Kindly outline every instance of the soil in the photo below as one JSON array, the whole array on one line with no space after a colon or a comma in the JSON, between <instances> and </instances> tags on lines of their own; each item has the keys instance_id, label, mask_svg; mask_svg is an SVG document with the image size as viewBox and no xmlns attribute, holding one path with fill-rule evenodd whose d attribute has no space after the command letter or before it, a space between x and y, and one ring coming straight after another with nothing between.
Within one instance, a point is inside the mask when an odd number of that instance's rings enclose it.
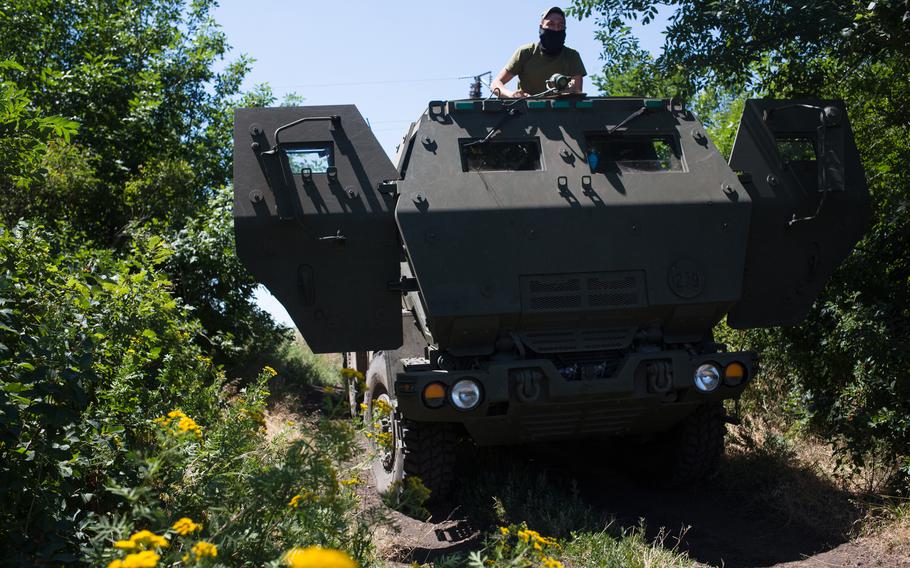
<instances>
[{"instance_id":1,"label":"soil","mask_svg":"<svg viewBox=\"0 0 910 568\"><path fill-rule=\"evenodd\" d=\"M626 528L646 525L649 536L656 537L661 530L671 535L665 543L687 553L690 558L706 566L729 568L773 567L778 568L910 568L910 557L886 550L875 537L854 539L848 537L851 526L832 526L830 518L811 526L797 520L781 519L779 514L763 513L750 496L713 488L714 481L706 482L706 486L690 490L665 489L646 476L626 473L614 464L606 464L573 446L563 445L532 449L520 448L508 450L512 459L528 461L545 470L552 480L562 476L575 481L585 503ZM382 531L377 540L381 551L391 566L409 566L411 562L429 562L445 554L479 548L480 531L476 523L454 505L437 507L434 520L421 521L392 512L398 531Z\"/></svg>"}]
</instances>

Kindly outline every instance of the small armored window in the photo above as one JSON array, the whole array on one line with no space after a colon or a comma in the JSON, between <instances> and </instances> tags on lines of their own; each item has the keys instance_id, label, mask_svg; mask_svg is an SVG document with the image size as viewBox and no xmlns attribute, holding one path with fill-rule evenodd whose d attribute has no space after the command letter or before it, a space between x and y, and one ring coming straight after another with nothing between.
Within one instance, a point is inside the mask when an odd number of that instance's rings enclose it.
<instances>
[{"instance_id":1,"label":"small armored window","mask_svg":"<svg viewBox=\"0 0 910 568\"><path fill-rule=\"evenodd\" d=\"M467 172L476 171L535 171L541 169L540 150L539 142L535 140L507 141L497 140L481 141L481 139L461 139L460 143L463 171Z\"/></svg>"},{"instance_id":2,"label":"small armored window","mask_svg":"<svg viewBox=\"0 0 910 568\"><path fill-rule=\"evenodd\" d=\"M815 142L813 139L804 137L778 137L776 140L778 150L782 160L786 165L792 162L816 161L816 155Z\"/></svg>"},{"instance_id":3,"label":"small armored window","mask_svg":"<svg viewBox=\"0 0 910 568\"><path fill-rule=\"evenodd\" d=\"M334 166L334 159L332 143L326 143L324 144L290 145L283 145L282 147L285 154L290 168L293 174L299 174L307 170L311 173L326 173L329 167Z\"/></svg>"},{"instance_id":4,"label":"small armored window","mask_svg":"<svg viewBox=\"0 0 910 568\"><path fill-rule=\"evenodd\" d=\"M678 138L670 136L614 135L593 134L587 136L587 161L593 173L626 173L677 172L685 171Z\"/></svg>"}]
</instances>

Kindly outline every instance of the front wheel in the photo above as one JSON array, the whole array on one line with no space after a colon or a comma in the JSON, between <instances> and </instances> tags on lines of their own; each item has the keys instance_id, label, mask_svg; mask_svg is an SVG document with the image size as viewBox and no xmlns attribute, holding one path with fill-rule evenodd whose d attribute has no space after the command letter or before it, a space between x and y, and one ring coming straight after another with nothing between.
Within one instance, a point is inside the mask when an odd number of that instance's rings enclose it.
<instances>
[{"instance_id":1,"label":"front wheel","mask_svg":"<svg viewBox=\"0 0 910 568\"><path fill-rule=\"evenodd\" d=\"M670 470L670 485L675 486L686 485L709 478L716 473L724 451L725 423L725 411L722 402L703 404L672 430L669 438L670 446L667 457L671 459Z\"/></svg>"},{"instance_id":2,"label":"front wheel","mask_svg":"<svg viewBox=\"0 0 910 568\"><path fill-rule=\"evenodd\" d=\"M369 367L365 400L364 420L375 454L372 467L378 493L383 493L400 488L406 479L416 477L431 491L430 501L444 500L451 492L454 479L455 451L457 439L454 425L445 423L416 422L405 418L396 410L383 354L373 358Z\"/></svg>"}]
</instances>

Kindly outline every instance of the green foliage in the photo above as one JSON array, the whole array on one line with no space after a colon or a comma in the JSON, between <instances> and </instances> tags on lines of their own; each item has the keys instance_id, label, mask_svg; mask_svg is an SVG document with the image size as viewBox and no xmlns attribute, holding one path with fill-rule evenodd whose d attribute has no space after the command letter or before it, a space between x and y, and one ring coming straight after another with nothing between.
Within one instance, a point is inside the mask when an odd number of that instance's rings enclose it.
<instances>
[{"instance_id":1,"label":"green foliage","mask_svg":"<svg viewBox=\"0 0 910 568\"><path fill-rule=\"evenodd\" d=\"M21 225L14 230L0 229L0 301L4 305L0 344L0 476L3 523L1 539L4 548L22 539L8 554L38 553L52 559L60 550L72 550L71 538L79 518L92 508L110 506L102 487L108 471L126 468L127 448L148 435L147 422L159 408L179 405L205 423L213 419L220 373L192 340L202 329L169 293L170 283L157 267L172 253L159 237L133 241L129 257L120 260L107 251L84 248L35 227Z\"/></svg>"},{"instance_id":2,"label":"green foliage","mask_svg":"<svg viewBox=\"0 0 910 568\"><path fill-rule=\"evenodd\" d=\"M565 551L561 556L574 566L596 566L608 568L646 568L657 566L664 568L691 568L702 565L688 558L686 554L677 550L678 544L682 539L682 535L672 535L662 530L653 540L646 538L645 527L641 526L622 530L618 532L606 530L599 532L579 534L565 546ZM665 544L668 539L677 543L671 547Z\"/></svg>"},{"instance_id":3,"label":"green foliage","mask_svg":"<svg viewBox=\"0 0 910 568\"><path fill-rule=\"evenodd\" d=\"M410 517L418 519L427 519L431 516L425 505L431 494L431 490L427 488L419 477L411 476L401 481L397 481L390 486L388 490L380 495L382 501L385 506L398 511Z\"/></svg>"},{"instance_id":4,"label":"green foliage","mask_svg":"<svg viewBox=\"0 0 910 568\"><path fill-rule=\"evenodd\" d=\"M163 566L174 566L191 551L193 542L200 539L216 546L218 558L229 564L259 566L279 559L289 549L299 544L345 550L363 566L371 560L370 524L376 513L358 509L354 485L338 478L339 465L353 458L356 448L355 433L348 423L324 421L313 424L307 438L278 437L269 442L264 439L262 419L267 391L264 384L273 374L264 370L257 381L224 403L218 420L198 435L181 432L167 416L157 421L157 432L145 455L136 457L140 479L125 486L115 477L108 482L107 491L125 497L120 511L90 515L83 527L88 539L83 556L95 565L123 557L123 552L111 546L112 542L126 539L142 527L170 537L171 545L160 551ZM184 517L202 526L190 535L175 535L175 522Z\"/></svg>"},{"instance_id":5,"label":"green foliage","mask_svg":"<svg viewBox=\"0 0 910 568\"><path fill-rule=\"evenodd\" d=\"M843 466L856 470L871 463L900 467L904 480L910 473L910 350L902 339L910 335L910 185L910 19L910 7L902 0L868 2L794 1L727 4L710 0L678 0L667 3L671 12L663 53L653 60L642 54L635 41L622 42L622 25L629 20L652 18L659 3L649 0L575 0L573 10L581 16L600 15L608 60L601 83L632 89L682 78L700 118L704 121L720 151L729 154L743 99L751 96L844 98L874 203L874 219L868 233L833 278L804 323L791 328L719 333L735 347L763 351L765 373L779 388L770 408L780 408L783 401L788 416L834 444Z\"/></svg>"},{"instance_id":6,"label":"green foliage","mask_svg":"<svg viewBox=\"0 0 910 568\"><path fill-rule=\"evenodd\" d=\"M176 246L175 258L165 266L182 300L195 308L205 330L201 335L217 345L216 360L233 365L260 343L276 343L279 335L270 320L256 308L251 297L255 285L234 255L229 193L233 107L252 106L275 101L267 86L242 96L238 90L251 62L243 56L216 69L229 49L224 35L210 16L213 0L107 0L89 3L64 3L45 0L11 0L0 4L0 57L5 97L0 128L0 217L10 227L23 218L50 227L60 223L100 248L111 248L119 255L132 234L154 233Z\"/></svg>"},{"instance_id":7,"label":"green foliage","mask_svg":"<svg viewBox=\"0 0 910 568\"><path fill-rule=\"evenodd\" d=\"M20 224L15 230L0 230L0 551L13 563L86 561L95 565L119 555L110 545L143 528L162 534L178 519L187 516L205 527L204 539L217 545L220 556L256 566L277 559L286 548L299 544L315 544L347 550L360 561L369 560L369 516L356 512L352 485L338 480L339 467L353 458L357 446L349 424L328 421L316 422L305 437L266 440L264 430L265 381L276 374L271 368L239 392L225 388L226 375L201 346L202 327L185 304L171 294L173 286L161 269L175 251L159 237L133 238L126 258L63 239L43 229ZM184 539L167 550L175 562L193 543ZM288 504L294 495L308 492L309 498L293 507Z\"/></svg>"},{"instance_id":8,"label":"green foliage","mask_svg":"<svg viewBox=\"0 0 910 568\"><path fill-rule=\"evenodd\" d=\"M0 60L0 200L3 204L2 214L8 222L11 217L16 217L28 208L30 201L30 194L42 179L46 169L44 160L55 139L60 138L66 143L77 130L77 123L55 116L46 116L32 106L31 93L36 89L36 85L24 85L16 75L22 76L26 70L13 60Z\"/></svg>"}]
</instances>

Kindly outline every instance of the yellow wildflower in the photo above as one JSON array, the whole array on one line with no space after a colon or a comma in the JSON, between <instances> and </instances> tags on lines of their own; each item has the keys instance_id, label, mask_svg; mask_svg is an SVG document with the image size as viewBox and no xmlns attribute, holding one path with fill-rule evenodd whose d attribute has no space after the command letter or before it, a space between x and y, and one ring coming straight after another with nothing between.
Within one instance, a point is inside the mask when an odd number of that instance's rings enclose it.
<instances>
[{"instance_id":1,"label":"yellow wildflower","mask_svg":"<svg viewBox=\"0 0 910 568\"><path fill-rule=\"evenodd\" d=\"M284 558L285 564L292 568L358 568L356 562L344 552L336 550L315 547L295 548L287 552Z\"/></svg>"},{"instance_id":2,"label":"yellow wildflower","mask_svg":"<svg viewBox=\"0 0 910 568\"><path fill-rule=\"evenodd\" d=\"M563 564L559 561L551 557L545 556L541 558L541 568L563 568Z\"/></svg>"},{"instance_id":3,"label":"yellow wildflower","mask_svg":"<svg viewBox=\"0 0 910 568\"><path fill-rule=\"evenodd\" d=\"M114 560L108 564L107 568L122 568L122 560L118 559Z\"/></svg>"},{"instance_id":4,"label":"yellow wildflower","mask_svg":"<svg viewBox=\"0 0 910 568\"><path fill-rule=\"evenodd\" d=\"M147 550L136 553L127 555L116 568L153 568L157 566L160 556L154 552Z\"/></svg>"},{"instance_id":5,"label":"yellow wildflower","mask_svg":"<svg viewBox=\"0 0 910 568\"><path fill-rule=\"evenodd\" d=\"M364 379L363 373L355 369L349 368L342 368L341 371L342 376L349 379L352 378L356 378L360 380Z\"/></svg>"},{"instance_id":6,"label":"yellow wildflower","mask_svg":"<svg viewBox=\"0 0 910 568\"><path fill-rule=\"evenodd\" d=\"M354 477L340 481L341 485L345 486L349 486L356 485L361 482L358 478Z\"/></svg>"},{"instance_id":7,"label":"yellow wildflower","mask_svg":"<svg viewBox=\"0 0 910 568\"><path fill-rule=\"evenodd\" d=\"M367 410L367 406L365 403L361 403L360 402L359 407L362 412Z\"/></svg>"},{"instance_id":8,"label":"yellow wildflower","mask_svg":"<svg viewBox=\"0 0 910 568\"><path fill-rule=\"evenodd\" d=\"M193 546L192 551L196 558L201 558L208 557L213 558L217 557L217 548L214 544L204 541L199 541Z\"/></svg>"},{"instance_id":9,"label":"yellow wildflower","mask_svg":"<svg viewBox=\"0 0 910 568\"><path fill-rule=\"evenodd\" d=\"M389 403L382 399L377 399L373 401L375 410L376 410L383 414L389 414L392 412L392 408Z\"/></svg>"},{"instance_id":10,"label":"yellow wildflower","mask_svg":"<svg viewBox=\"0 0 910 568\"><path fill-rule=\"evenodd\" d=\"M180 431L185 432L194 432L197 436L201 436L202 430L200 426L192 419L188 417L184 416L179 421L177 426Z\"/></svg>"},{"instance_id":11,"label":"yellow wildflower","mask_svg":"<svg viewBox=\"0 0 910 568\"><path fill-rule=\"evenodd\" d=\"M263 367L262 372L267 373L270 377L274 377L278 375L278 372L272 367L267 365Z\"/></svg>"},{"instance_id":12,"label":"yellow wildflower","mask_svg":"<svg viewBox=\"0 0 910 568\"><path fill-rule=\"evenodd\" d=\"M129 549L140 548L165 548L169 546L168 540L163 537L159 536L148 530L143 530L133 534L129 540L132 545ZM114 547L124 549L128 548L125 544L127 541L118 541Z\"/></svg>"},{"instance_id":13,"label":"yellow wildflower","mask_svg":"<svg viewBox=\"0 0 910 568\"><path fill-rule=\"evenodd\" d=\"M202 525L194 522L190 519L185 517L180 519L173 524L172 529L180 535L185 536L194 532L202 529Z\"/></svg>"},{"instance_id":14,"label":"yellow wildflower","mask_svg":"<svg viewBox=\"0 0 910 568\"><path fill-rule=\"evenodd\" d=\"M131 540L119 540L114 543L114 547L119 549L126 550L132 550L138 547L137 543Z\"/></svg>"},{"instance_id":15,"label":"yellow wildflower","mask_svg":"<svg viewBox=\"0 0 910 568\"><path fill-rule=\"evenodd\" d=\"M505 527L499 527L499 529L500 533L504 536L506 536L510 534L510 532L509 528Z\"/></svg>"},{"instance_id":16,"label":"yellow wildflower","mask_svg":"<svg viewBox=\"0 0 910 568\"><path fill-rule=\"evenodd\" d=\"M316 500L316 496L310 491L304 490L300 494L294 495L291 499L289 503L289 507L296 508L303 502Z\"/></svg>"}]
</instances>

